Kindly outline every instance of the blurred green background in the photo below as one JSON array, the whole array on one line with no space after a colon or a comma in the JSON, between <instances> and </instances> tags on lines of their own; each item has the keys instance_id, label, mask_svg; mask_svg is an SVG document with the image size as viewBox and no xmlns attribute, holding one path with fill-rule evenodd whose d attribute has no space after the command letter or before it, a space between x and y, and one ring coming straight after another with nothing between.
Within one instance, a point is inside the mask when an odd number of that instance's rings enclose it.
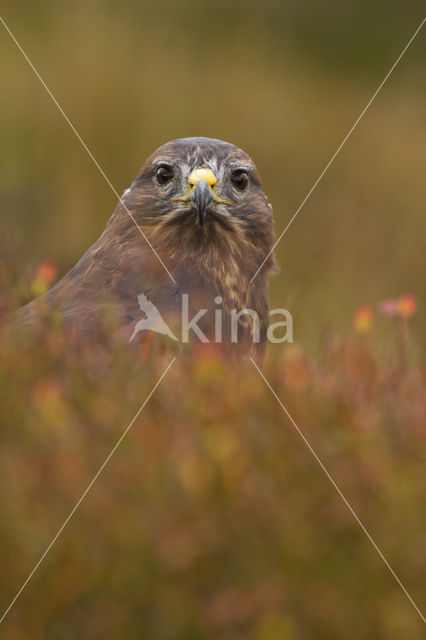
<instances>
[{"instance_id":1,"label":"blurred green background","mask_svg":"<svg viewBox=\"0 0 426 640\"><path fill-rule=\"evenodd\" d=\"M0 630L10 640L105 638L260 640L343 639L418 640L425 627L292 429L277 403L256 375L229 372L213 359L187 366L179 363L105 473ZM337 2L189 2L17 2L2 0L2 16L120 194L134 178L148 155L168 139L196 135L222 138L241 146L256 162L275 213L277 234L284 228L421 21L425 4L419 1ZM426 191L425 32L421 32L277 248L281 272L271 280L271 305L287 307L294 315L295 346L270 350L266 373L366 523L421 609L426 597L425 481L426 368L424 354ZM0 457L2 577L0 595L5 608L159 375L122 353L80 353L54 332L43 341L16 345L0 340ZM101 232L117 200L4 29L0 25L0 198L2 219L0 281L3 299L18 288L24 299L40 261L52 260L63 275ZM414 294L419 307L412 319L383 319L364 337L351 332L354 310L403 293Z\"/></svg>"}]
</instances>

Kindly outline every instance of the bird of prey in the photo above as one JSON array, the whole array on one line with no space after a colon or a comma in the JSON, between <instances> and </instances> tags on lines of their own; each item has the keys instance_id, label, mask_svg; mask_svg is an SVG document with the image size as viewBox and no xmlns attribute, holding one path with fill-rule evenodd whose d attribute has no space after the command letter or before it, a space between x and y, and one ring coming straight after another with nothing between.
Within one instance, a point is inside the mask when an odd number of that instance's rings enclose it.
<instances>
[{"instance_id":1,"label":"bird of prey","mask_svg":"<svg viewBox=\"0 0 426 640\"><path fill-rule=\"evenodd\" d=\"M274 266L273 246L274 232L272 209L263 191L258 171L250 157L235 145L216 139L194 137L170 141L159 148L147 159L136 179L124 193L99 239L86 252L72 269L45 295L32 301L17 313L23 322L32 322L49 308L59 311L65 325L78 334L93 331L105 310L112 313L127 341L136 334L143 340L144 331L135 331L136 324L145 317L140 306L141 295L158 310L160 319L174 327L170 334L175 335L176 319L182 316L182 302L184 295L189 319L204 310L196 324L205 340L219 342L221 350L246 354L261 355L264 349L269 320L267 278ZM232 321L237 319L238 339L231 337ZM260 320L254 327L253 314L241 312L245 309L253 310ZM250 283L261 264L261 270ZM217 322L220 318L220 336Z\"/></svg>"}]
</instances>

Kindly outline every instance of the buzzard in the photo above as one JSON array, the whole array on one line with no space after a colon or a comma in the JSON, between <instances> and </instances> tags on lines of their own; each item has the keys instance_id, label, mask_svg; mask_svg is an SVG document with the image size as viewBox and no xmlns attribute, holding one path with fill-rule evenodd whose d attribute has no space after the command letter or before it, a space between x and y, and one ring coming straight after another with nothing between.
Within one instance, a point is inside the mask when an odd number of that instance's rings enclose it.
<instances>
[{"instance_id":1,"label":"buzzard","mask_svg":"<svg viewBox=\"0 0 426 640\"><path fill-rule=\"evenodd\" d=\"M274 265L274 257L270 253L274 240L274 231L272 209L263 191L258 171L250 157L236 146L217 139L194 137L170 141L159 148L147 159L136 179L124 193L100 237L69 272L45 295L32 301L17 313L24 322L32 322L51 309L60 312L65 325L75 333L92 333L105 313L113 317L127 339L144 340L146 332L136 329L144 326L140 301L155 307L162 322L166 322L172 336L179 335L175 325L182 319L182 302L184 298L188 319L198 316L192 326L197 328L194 340L215 341L224 352L261 355L264 349L269 318L268 307L267 278ZM265 263L251 284L251 279L265 259Z\"/></svg>"}]
</instances>

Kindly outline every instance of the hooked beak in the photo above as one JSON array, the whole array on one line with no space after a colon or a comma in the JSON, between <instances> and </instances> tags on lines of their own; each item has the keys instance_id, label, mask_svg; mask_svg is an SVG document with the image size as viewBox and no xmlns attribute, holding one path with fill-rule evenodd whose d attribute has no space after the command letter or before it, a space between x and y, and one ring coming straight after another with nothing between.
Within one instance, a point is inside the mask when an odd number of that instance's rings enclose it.
<instances>
[{"instance_id":1,"label":"hooked beak","mask_svg":"<svg viewBox=\"0 0 426 640\"><path fill-rule=\"evenodd\" d=\"M189 192L187 196L170 198L173 200L179 200L192 203L190 204L197 212L200 226L203 226L206 213L212 203L221 203L229 205L233 205L234 203L219 198L215 193L216 181L216 177L210 169L200 168L193 171L188 179Z\"/></svg>"},{"instance_id":2,"label":"hooked beak","mask_svg":"<svg viewBox=\"0 0 426 640\"><path fill-rule=\"evenodd\" d=\"M203 226L205 215L208 208L215 198L213 193L206 179L200 179L193 190L188 197L188 199L196 210L198 215L200 226Z\"/></svg>"}]
</instances>

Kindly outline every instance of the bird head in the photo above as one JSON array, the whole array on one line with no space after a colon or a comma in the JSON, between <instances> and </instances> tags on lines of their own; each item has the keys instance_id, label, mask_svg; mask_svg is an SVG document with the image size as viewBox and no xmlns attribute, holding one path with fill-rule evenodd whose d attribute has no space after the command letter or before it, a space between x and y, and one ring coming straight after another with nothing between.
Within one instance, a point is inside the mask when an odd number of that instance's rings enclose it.
<instances>
[{"instance_id":1,"label":"bird head","mask_svg":"<svg viewBox=\"0 0 426 640\"><path fill-rule=\"evenodd\" d=\"M246 153L234 145L215 139L198 137L178 139L164 144L147 159L137 178L123 196L124 204L141 227L148 231L157 249L166 246L169 255L184 247L185 255L192 251L198 254L212 250L224 250L231 248L233 252L243 255L253 253L253 261L259 264L272 248L274 238L272 209L263 191L259 174L254 163ZM272 256L269 267L274 263Z\"/></svg>"}]
</instances>

